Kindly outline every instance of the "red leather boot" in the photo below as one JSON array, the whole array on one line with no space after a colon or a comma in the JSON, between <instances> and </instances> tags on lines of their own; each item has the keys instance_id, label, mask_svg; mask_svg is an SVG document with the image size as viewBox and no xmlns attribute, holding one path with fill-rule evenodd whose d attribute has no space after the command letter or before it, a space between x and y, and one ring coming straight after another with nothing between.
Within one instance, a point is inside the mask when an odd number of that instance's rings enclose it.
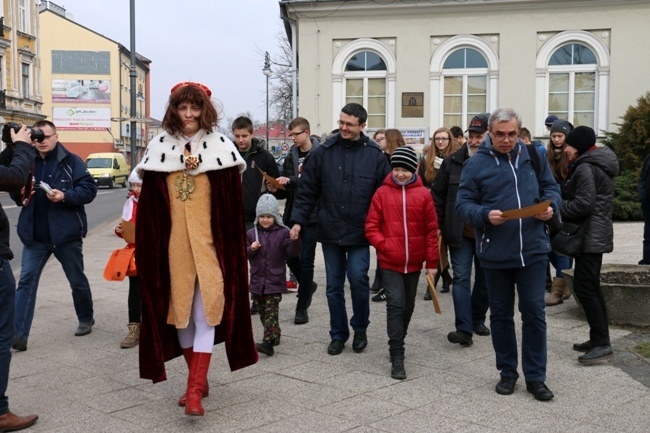
<instances>
[{"instance_id":1,"label":"red leather boot","mask_svg":"<svg viewBox=\"0 0 650 433\"><path fill-rule=\"evenodd\" d=\"M207 380L207 376L212 353L194 352L191 359L186 395L186 399L185 414L192 416L204 416L204 410L201 403L203 392L204 385Z\"/></svg>"},{"instance_id":2,"label":"red leather boot","mask_svg":"<svg viewBox=\"0 0 650 433\"><path fill-rule=\"evenodd\" d=\"M189 370L191 362L193 351L193 347L189 347L191 348L183 349L183 355L186 362ZM202 396L205 397L209 396L209 385L208 381L207 376L202 391ZM186 394L184 394L179 398L178 405L183 408L186 404Z\"/></svg>"}]
</instances>

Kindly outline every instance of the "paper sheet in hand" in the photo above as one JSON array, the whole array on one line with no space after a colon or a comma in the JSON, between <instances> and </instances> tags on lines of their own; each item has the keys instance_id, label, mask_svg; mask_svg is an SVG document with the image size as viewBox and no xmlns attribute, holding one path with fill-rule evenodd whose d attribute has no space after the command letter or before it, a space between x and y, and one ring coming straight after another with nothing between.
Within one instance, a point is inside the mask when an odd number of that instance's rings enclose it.
<instances>
[{"instance_id":1,"label":"paper sheet in hand","mask_svg":"<svg viewBox=\"0 0 650 433\"><path fill-rule=\"evenodd\" d=\"M441 314L441 310L438 297L433 280L432 280L430 275L425 271L428 285L428 289L431 295L434 307L434 309L437 314Z\"/></svg>"},{"instance_id":2,"label":"paper sheet in hand","mask_svg":"<svg viewBox=\"0 0 650 433\"><path fill-rule=\"evenodd\" d=\"M551 200L547 200L540 203L522 208L518 209L503 211L501 217L509 219L517 219L535 216L536 215L547 210L551 203Z\"/></svg>"},{"instance_id":3,"label":"paper sheet in hand","mask_svg":"<svg viewBox=\"0 0 650 433\"><path fill-rule=\"evenodd\" d=\"M122 234L123 239L128 243L135 243L135 224L129 221L122 220L121 222Z\"/></svg>"},{"instance_id":4,"label":"paper sheet in hand","mask_svg":"<svg viewBox=\"0 0 650 433\"><path fill-rule=\"evenodd\" d=\"M268 183L273 185L278 189L280 189L285 190L285 189L284 185L280 184L276 179L269 175L258 167L259 166L255 166L259 171Z\"/></svg>"}]
</instances>

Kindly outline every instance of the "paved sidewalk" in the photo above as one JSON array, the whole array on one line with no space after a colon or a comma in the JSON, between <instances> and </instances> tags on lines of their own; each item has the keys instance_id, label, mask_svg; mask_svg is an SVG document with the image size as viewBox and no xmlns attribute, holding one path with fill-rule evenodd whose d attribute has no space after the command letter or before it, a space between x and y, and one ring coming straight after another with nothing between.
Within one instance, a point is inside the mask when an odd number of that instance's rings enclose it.
<instances>
[{"instance_id":1,"label":"paved sidewalk","mask_svg":"<svg viewBox=\"0 0 650 433\"><path fill-rule=\"evenodd\" d=\"M94 293L96 326L88 337L73 337L77 324L68 285L57 261L48 262L41 280L35 317L27 352L14 353L8 393L11 409L19 414L38 413L41 419L28 432L195 432L199 431L314 432L535 432L590 433L647 431L650 424L650 389L613 363L594 366L579 365L571 344L588 339L588 327L574 299L548 310L548 385L557 397L549 402L537 402L526 391L522 377L513 396L498 396L493 390L498 379L490 337L475 337L473 346L465 349L447 342L446 337L454 322L451 294L440 294L443 314L435 315L431 302L422 300L424 284L421 280L415 312L406 341L406 381L390 379L384 303L372 303L368 348L361 354L353 353L349 342L340 356L327 356L329 318L325 297L325 272L319 247L315 277L319 285L310 312L310 323L298 326L293 324L296 295L286 294L281 304L282 343L272 358L261 355L257 365L232 373L228 369L222 346L217 346L210 373L211 395L203 400L206 417L187 417L175 403L185 389L186 368L181 358L167 363L168 381L154 385L138 378L137 349L119 349L119 342L127 334L127 283L108 283L101 276L110 251L123 245L108 224L91 232L84 245L86 270ZM604 257L607 263L637 263L641 254L642 223L615 224L615 252ZM650 365L628 352L633 336L628 330L613 327L611 332L617 360L629 360L634 377L650 376ZM257 342L263 331L258 316L252 316Z\"/></svg>"}]
</instances>

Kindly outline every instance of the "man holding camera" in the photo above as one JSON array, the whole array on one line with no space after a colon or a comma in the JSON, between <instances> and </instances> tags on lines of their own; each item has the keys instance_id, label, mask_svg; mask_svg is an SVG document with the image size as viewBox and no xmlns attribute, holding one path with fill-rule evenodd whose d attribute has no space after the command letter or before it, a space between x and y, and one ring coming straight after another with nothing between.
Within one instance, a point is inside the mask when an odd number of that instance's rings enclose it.
<instances>
[{"instance_id":1,"label":"man holding camera","mask_svg":"<svg viewBox=\"0 0 650 433\"><path fill-rule=\"evenodd\" d=\"M9 246L10 226L4 210L0 206L0 431L13 431L29 427L35 423L38 418L38 415L19 416L9 411L8 398L6 394L8 383L11 355L11 346L14 333L14 315L15 281L10 264L13 254ZM23 126L17 132L12 129L10 134L12 145L8 143L6 147L0 154L0 190L7 191L17 191L24 186L29 174L33 159L29 131Z\"/></svg>"},{"instance_id":2,"label":"man holding camera","mask_svg":"<svg viewBox=\"0 0 650 433\"><path fill-rule=\"evenodd\" d=\"M84 205L93 201L97 192L97 186L82 160L70 152L59 142L55 126L52 122L44 120L33 125L44 133L39 138L36 130L31 133L35 151L32 160L34 164L33 177L34 191L25 193L25 199L15 201L22 207L16 231L24 245L20 279L16 290L15 313L15 332L12 347L19 351L25 351L34 314L38 284L43 268L52 253L61 264L72 291L73 301L79 324L74 336L82 336L91 333L94 324L92 295L88 281L85 275L82 250L82 239L87 233L87 223Z\"/></svg>"}]
</instances>

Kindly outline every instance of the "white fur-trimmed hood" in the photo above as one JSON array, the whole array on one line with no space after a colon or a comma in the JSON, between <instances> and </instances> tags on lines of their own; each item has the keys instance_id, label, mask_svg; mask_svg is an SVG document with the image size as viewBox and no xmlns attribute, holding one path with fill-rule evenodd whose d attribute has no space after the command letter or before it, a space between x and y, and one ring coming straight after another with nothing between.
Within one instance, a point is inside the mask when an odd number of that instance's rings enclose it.
<instances>
[{"instance_id":1,"label":"white fur-trimmed hood","mask_svg":"<svg viewBox=\"0 0 650 433\"><path fill-rule=\"evenodd\" d=\"M241 174L246 168L246 164L233 142L221 133L211 131L205 133L199 141L195 155L201 160L197 169L187 171L192 175L238 166ZM136 167L138 175L143 179L144 171L167 172L173 172L185 170L185 148L186 140L176 137L165 132L151 139L142 161Z\"/></svg>"}]
</instances>

